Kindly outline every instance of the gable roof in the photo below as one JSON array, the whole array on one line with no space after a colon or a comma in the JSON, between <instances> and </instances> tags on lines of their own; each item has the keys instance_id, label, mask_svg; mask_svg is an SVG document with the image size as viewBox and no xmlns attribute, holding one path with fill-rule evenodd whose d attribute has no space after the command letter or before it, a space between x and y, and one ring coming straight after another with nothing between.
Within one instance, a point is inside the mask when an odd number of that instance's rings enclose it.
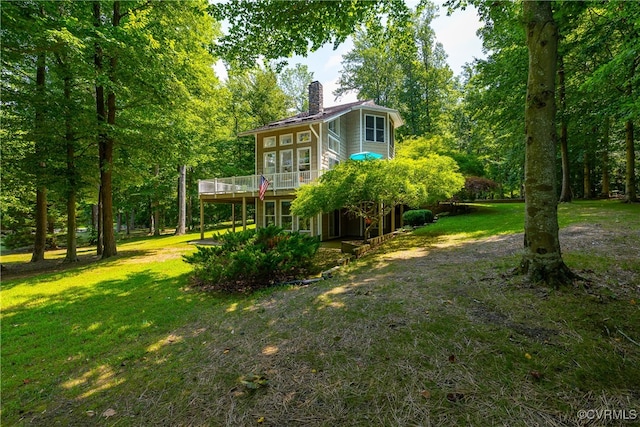
<instances>
[{"instance_id":1,"label":"gable roof","mask_svg":"<svg viewBox=\"0 0 640 427\"><path fill-rule=\"evenodd\" d=\"M397 110L392 109L376 105L371 99L364 101L358 101L346 104L324 108L324 110L314 115L310 115L307 111L294 116L277 121L272 122L262 127L239 133L238 136L246 136L272 130L285 128L320 122L324 123L335 119L351 111L361 109L375 110L384 113L389 113L396 128L404 123Z\"/></svg>"}]
</instances>

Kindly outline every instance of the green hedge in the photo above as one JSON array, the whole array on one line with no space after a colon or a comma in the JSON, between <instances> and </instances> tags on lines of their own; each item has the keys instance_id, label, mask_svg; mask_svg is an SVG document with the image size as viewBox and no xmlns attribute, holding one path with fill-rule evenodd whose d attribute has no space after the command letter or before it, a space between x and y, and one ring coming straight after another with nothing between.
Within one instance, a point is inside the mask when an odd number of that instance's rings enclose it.
<instances>
[{"instance_id":1,"label":"green hedge","mask_svg":"<svg viewBox=\"0 0 640 427\"><path fill-rule=\"evenodd\" d=\"M201 247L193 254L182 257L188 263L194 265L194 275L198 284L223 290L238 291L247 291L302 277L311 265L311 261L320 246L319 240L306 234L285 232L280 227L270 226L265 228L261 228L234 233L215 234L213 238L219 241L220 246Z\"/></svg>"},{"instance_id":2,"label":"green hedge","mask_svg":"<svg viewBox=\"0 0 640 427\"><path fill-rule=\"evenodd\" d=\"M403 216L403 220L406 225L414 226L418 226L433 222L434 218L432 211L424 209L419 210L411 210L404 212Z\"/></svg>"}]
</instances>

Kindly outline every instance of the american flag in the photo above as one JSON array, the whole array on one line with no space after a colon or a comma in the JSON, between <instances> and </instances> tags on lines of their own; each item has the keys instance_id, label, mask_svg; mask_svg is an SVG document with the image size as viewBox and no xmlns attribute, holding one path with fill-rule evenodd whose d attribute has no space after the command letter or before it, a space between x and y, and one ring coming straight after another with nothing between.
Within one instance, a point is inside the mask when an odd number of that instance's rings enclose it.
<instances>
[{"instance_id":1,"label":"american flag","mask_svg":"<svg viewBox=\"0 0 640 427\"><path fill-rule=\"evenodd\" d=\"M267 190L270 183L262 174L260 180L259 192L259 196L260 200L264 200L264 196Z\"/></svg>"}]
</instances>

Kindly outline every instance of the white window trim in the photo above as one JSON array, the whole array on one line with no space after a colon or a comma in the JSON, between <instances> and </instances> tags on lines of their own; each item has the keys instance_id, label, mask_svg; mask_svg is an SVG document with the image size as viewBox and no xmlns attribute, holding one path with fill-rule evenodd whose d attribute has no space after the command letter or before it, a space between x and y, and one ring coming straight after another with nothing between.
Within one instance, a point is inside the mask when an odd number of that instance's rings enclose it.
<instances>
[{"instance_id":1,"label":"white window trim","mask_svg":"<svg viewBox=\"0 0 640 427\"><path fill-rule=\"evenodd\" d=\"M280 173L290 173L294 172L294 160L293 149L287 149L285 150L281 150L279 151L280 155ZM288 153L289 153L291 162L290 166L291 170L288 172L284 171L284 155Z\"/></svg>"},{"instance_id":2,"label":"white window trim","mask_svg":"<svg viewBox=\"0 0 640 427\"><path fill-rule=\"evenodd\" d=\"M296 136L296 140L298 144L302 144L311 143L312 141L311 132L312 131L309 130L305 131L297 132ZM308 135L308 140L304 141L301 141L301 137L304 135Z\"/></svg>"},{"instance_id":3,"label":"white window trim","mask_svg":"<svg viewBox=\"0 0 640 427\"><path fill-rule=\"evenodd\" d=\"M329 139L328 150L337 154L339 154L341 147L341 142L340 138L335 136L331 131L328 135ZM331 146L331 142L332 140L336 142L337 144L337 149L333 149Z\"/></svg>"},{"instance_id":4,"label":"white window trim","mask_svg":"<svg viewBox=\"0 0 640 427\"><path fill-rule=\"evenodd\" d=\"M385 116L383 116L372 114L364 114L364 141L370 143L386 143L388 138L387 137L387 131L388 125ZM376 135L378 130L376 126L376 118L380 118L383 119L384 125L384 135L385 141L376 141ZM373 140L368 140L366 135L367 131L366 121L368 117L374 117L374 126L373 130L374 130Z\"/></svg>"},{"instance_id":5,"label":"white window trim","mask_svg":"<svg viewBox=\"0 0 640 427\"><path fill-rule=\"evenodd\" d=\"M278 220L277 211L277 204L275 200L267 200L263 201L263 227L267 227L268 226L267 219L268 216L266 211L267 211L266 207L268 203L273 203L274 211L273 215L269 215L269 217L273 217L273 224L277 226L277 218Z\"/></svg>"},{"instance_id":6,"label":"white window trim","mask_svg":"<svg viewBox=\"0 0 640 427\"><path fill-rule=\"evenodd\" d=\"M297 171L302 172L310 171L311 169L312 156L311 147L304 147L302 148L298 148L297 151ZM300 159L302 159L302 157L300 153L308 150L309 154L309 162L304 164L308 164L308 169L305 171L301 171L300 168Z\"/></svg>"},{"instance_id":7,"label":"white window trim","mask_svg":"<svg viewBox=\"0 0 640 427\"><path fill-rule=\"evenodd\" d=\"M307 229L301 229L300 226L300 222L305 220L304 219L298 216L294 216L294 221L295 231L312 235L313 227L313 222L311 218L306 219L309 223L309 228Z\"/></svg>"},{"instance_id":8,"label":"white window trim","mask_svg":"<svg viewBox=\"0 0 640 427\"><path fill-rule=\"evenodd\" d=\"M328 122L327 127L328 127L329 135L335 135L336 137L340 137L340 125L341 125L340 121L340 117L337 118ZM331 123L335 123L336 132L331 129Z\"/></svg>"},{"instance_id":9,"label":"white window trim","mask_svg":"<svg viewBox=\"0 0 640 427\"><path fill-rule=\"evenodd\" d=\"M291 204L293 200L280 200L278 206L279 204L279 215L277 215L278 222L280 227L284 228L282 219L284 215L283 214L283 203L287 203ZM289 230L285 229L284 231L289 231L291 232L296 231L297 226L294 215L292 215L290 211L287 216L291 218L291 229Z\"/></svg>"},{"instance_id":10,"label":"white window trim","mask_svg":"<svg viewBox=\"0 0 640 427\"><path fill-rule=\"evenodd\" d=\"M276 147L277 141L275 136L270 136L268 137L263 137L263 148L272 148Z\"/></svg>"},{"instance_id":11,"label":"white window trim","mask_svg":"<svg viewBox=\"0 0 640 427\"><path fill-rule=\"evenodd\" d=\"M292 145L293 143L293 134L291 133L289 134L284 134L279 136L279 142L280 146L285 146ZM287 143L283 142L283 140L285 137L289 137L290 138L289 141L291 142Z\"/></svg>"},{"instance_id":12,"label":"white window trim","mask_svg":"<svg viewBox=\"0 0 640 427\"><path fill-rule=\"evenodd\" d=\"M277 158L277 152L275 151L271 151L267 152L263 152L263 163L262 172L265 174L270 174L277 173L278 169ZM274 155L274 170L272 171L267 171L267 156L269 156L270 155Z\"/></svg>"}]
</instances>

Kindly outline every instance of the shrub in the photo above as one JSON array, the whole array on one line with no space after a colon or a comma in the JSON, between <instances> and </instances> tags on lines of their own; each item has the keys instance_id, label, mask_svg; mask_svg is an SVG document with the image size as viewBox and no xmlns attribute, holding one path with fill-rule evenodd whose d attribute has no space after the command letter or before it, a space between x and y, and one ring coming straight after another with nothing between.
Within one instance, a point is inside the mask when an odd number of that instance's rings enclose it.
<instances>
[{"instance_id":1,"label":"shrub","mask_svg":"<svg viewBox=\"0 0 640 427\"><path fill-rule=\"evenodd\" d=\"M28 247L32 247L34 243L34 234L30 228L23 228L7 235L3 240L3 245L10 249L16 249Z\"/></svg>"},{"instance_id":2,"label":"shrub","mask_svg":"<svg viewBox=\"0 0 640 427\"><path fill-rule=\"evenodd\" d=\"M220 242L220 246L199 247L195 253L183 257L187 263L194 265L194 275L199 284L221 290L240 291L251 290L300 277L308 270L320 244L319 239L300 233L289 233L276 226L271 226L235 233L215 234L214 238Z\"/></svg>"},{"instance_id":3,"label":"shrub","mask_svg":"<svg viewBox=\"0 0 640 427\"><path fill-rule=\"evenodd\" d=\"M420 210L412 210L404 212L403 216L403 220L405 224L413 226L418 226L433 222L434 216L431 210L422 209Z\"/></svg>"}]
</instances>

